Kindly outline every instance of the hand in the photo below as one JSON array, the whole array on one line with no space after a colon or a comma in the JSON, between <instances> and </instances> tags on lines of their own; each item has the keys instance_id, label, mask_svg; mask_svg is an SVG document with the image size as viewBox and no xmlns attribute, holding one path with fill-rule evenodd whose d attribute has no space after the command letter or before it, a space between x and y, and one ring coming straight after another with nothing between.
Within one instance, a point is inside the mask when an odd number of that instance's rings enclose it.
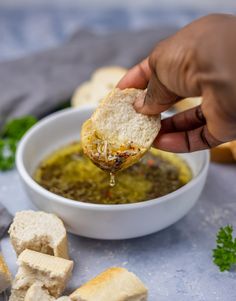
<instances>
[{"instance_id":1,"label":"hand","mask_svg":"<svg viewBox=\"0 0 236 301\"><path fill-rule=\"evenodd\" d=\"M138 100L134 105L137 111L144 114L158 114L168 109L176 102L185 97L203 96L202 105L175 115L162 121L162 129L154 142L154 146L160 149L176 152L196 151L213 147L230 140L236 139L236 17L232 15L217 14L204 17L185 27L174 35L158 43L150 56L130 70L119 83L118 87L122 89L131 87L143 89L147 88L147 94L144 101Z\"/></svg>"}]
</instances>

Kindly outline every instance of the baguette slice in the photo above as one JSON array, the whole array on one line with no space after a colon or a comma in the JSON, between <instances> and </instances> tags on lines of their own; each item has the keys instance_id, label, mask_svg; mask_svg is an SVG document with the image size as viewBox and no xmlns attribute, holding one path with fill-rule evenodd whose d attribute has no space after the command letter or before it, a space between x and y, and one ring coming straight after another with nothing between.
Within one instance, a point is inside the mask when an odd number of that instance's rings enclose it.
<instances>
[{"instance_id":1,"label":"baguette slice","mask_svg":"<svg viewBox=\"0 0 236 301\"><path fill-rule=\"evenodd\" d=\"M232 163L236 162L236 141L230 141L232 142L227 142L220 145L216 147L211 149L211 161L213 161L219 163Z\"/></svg>"},{"instance_id":2,"label":"baguette slice","mask_svg":"<svg viewBox=\"0 0 236 301\"><path fill-rule=\"evenodd\" d=\"M16 276L13 282L12 289L12 301L14 296L20 291L26 294L27 290L36 282L42 283L43 287L48 291L50 295L56 298L60 296L66 285L71 275L72 270L73 266L73 262L65 259L45 254L30 250L24 250L18 258L18 262L19 268Z\"/></svg>"},{"instance_id":3,"label":"baguette slice","mask_svg":"<svg viewBox=\"0 0 236 301\"><path fill-rule=\"evenodd\" d=\"M5 261L3 257L0 252L0 293L7 289L11 284L11 274Z\"/></svg>"},{"instance_id":4,"label":"baguette slice","mask_svg":"<svg viewBox=\"0 0 236 301\"><path fill-rule=\"evenodd\" d=\"M30 249L43 253L60 257L67 259L69 258L68 253L67 234L63 223L56 215L43 212L39 211L30 211L23 211L16 213L14 220L10 227L9 231L11 242L14 248L17 255L22 254L20 253L26 249Z\"/></svg>"},{"instance_id":5,"label":"baguette slice","mask_svg":"<svg viewBox=\"0 0 236 301\"><path fill-rule=\"evenodd\" d=\"M231 140L230 145L231 150L235 163L236 161L236 140L232 141Z\"/></svg>"},{"instance_id":6,"label":"baguette slice","mask_svg":"<svg viewBox=\"0 0 236 301\"><path fill-rule=\"evenodd\" d=\"M99 82L104 85L110 88L110 90L112 90L123 76L125 75L128 70L125 68L118 66L106 66L98 68L92 75L91 80L91 81L99 83Z\"/></svg>"},{"instance_id":7,"label":"baguette slice","mask_svg":"<svg viewBox=\"0 0 236 301\"><path fill-rule=\"evenodd\" d=\"M25 296L24 301L54 301L56 300L54 297L50 296L48 291L44 288L43 289L43 284L39 282L36 282L29 288Z\"/></svg>"},{"instance_id":8,"label":"baguette slice","mask_svg":"<svg viewBox=\"0 0 236 301\"><path fill-rule=\"evenodd\" d=\"M145 91L137 89L128 89L122 90L118 89L114 89L99 105L94 114L82 126L81 136L82 146L85 154L99 167L104 170L114 173L120 170L128 167L137 162L151 146L160 129L160 116L147 116L136 112L133 106L133 104L136 98L145 97Z\"/></svg>"},{"instance_id":9,"label":"baguette slice","mask_svg":"<svg viewBox=\"0 0 236 301\"><path fill-rule=\"evenodd\" d=\"M71 103L73 107L81 107L85 105L93 105L97 106L99 104L100 100L104 98L112 89L114 89L119 80L124 76L127 71L127 69L121 67L115 66L106 66L108 67L103 67L96 70L92 75L91 79L83 83L77 88L72 97Z\"/></svg>"},{"instance_id":10,"label":"baguette slice","mask_svg":"<svg viewBox=\"0 0 236 301\"><path fill-rule=\"evenodd\" d=\"M72 301L147 301L147 289L137 276L125 269L125 268L114 267L108 269L100 274L96 277L89 281L74 292L70 296Z\"/></svg>"},{"instance_id":11,"label":"baguette slice","mask_svg":"<svg viewBox=\"0 0 236 301\"><path fill-rule=\"evenodd\" d=\"M174 104L174 108L178 111L184 111L192 108L201 104L202 102L202 97L188 97L190 98L186 98L181 100Z\"/></svg>"}]
</instances>

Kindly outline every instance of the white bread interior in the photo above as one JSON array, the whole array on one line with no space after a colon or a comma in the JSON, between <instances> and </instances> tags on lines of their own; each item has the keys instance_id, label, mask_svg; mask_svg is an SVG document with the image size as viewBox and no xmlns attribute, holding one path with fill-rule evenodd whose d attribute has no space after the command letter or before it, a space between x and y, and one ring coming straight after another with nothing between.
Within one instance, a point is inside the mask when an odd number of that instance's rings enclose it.
<instances>
[{"instance_id":1,"label":"white bread interior","mask_svg":"<svg viewBox=\"0 0 236 301\"><path fill-rule=\"evenodd\" d=\"M43 287L48 290L50 295L56 298L60 296L64 289L71 275L73 267L73 262L65 259L45 254L30 250L25 250L20 254L18 258L18 262L19 268L15 278L12 285L12 294L14 295L15 291L19 290L23 291L23 290L27 291L36 281L42 283Z\"/></svg>"},{"instance_id":2,"label":"white bread interior","mask_svg":"<svg viewBox=\"0 0 236 301\"><path fill-rule=\"evenodd\" d=\"M160 116L148 116L136 112L133 106L134 101L138 98L144 98L146 92L139 89L129 89L121 90L116 88L105 97L89 120L84 123L82 127L81 136L82 146L84 151L96 165L105 170L113 172L123 169L137 162L151 146L157 135L160 129Z\"/></svg>"},{"instance_id":3,"label":"white bread interior","mask_svg":"<svg viewBox=\"0 0 236 301\"><path fill-rule=\"evenodd\" d=\"M49 292L43 287L43 283L39 282L36 282L28 289L24 299L24 301L55 301L56 299L54 297L50 296Z\"/></svg>"},{"instance_id":4,"label":"white bread interior","mask_svg":"<svg viewBox=\"0 0 236 301\"><path fill-rule=\"evenodd\" d=\"M7 289L11 284L11 274L7 265L4 259L2 254L0 252L0 293Z\"/></svg>"},{"instance_id":5,"label":"white bread interior","mask_svg":"<svg viewBox=\"0 0 236 301\"><path fill-rule=\"evenodd\" d=\"M83 285L70 295L71 301L147 301L147 289L138 277L124 268L117 267L113 267L108 269L89 281Z\"/></svg>"},{"instance_id":6,"label":"white bread interior","mask_svg":"<svg viewBox=\"0 0 236 301\"><path fill-rule=\"evenodd\" d=\"M25 301L25 297L27 292L27 288L23 288L25 289L15 289L17 290L13 289L11 290L11 294L9 298L9 301Z\"/></svg>"},{"instance_id":7,"label":"white bread interior","mask_svg":"<svg viewBox=\"0 0 236 301\"><path fill-rule=\"evenodd\" d=\"M125 74L127 71L127 69L121 67L115 66L108 66L97 69L93 74L90 80L83 83L77 88L72 97L71 103L73 107L81 107L85 105L91 105L96 106L99 104L100 100L104 98L116 85L119 81Z\"/></svg>"},{"instance_id":8,"label":"white bread interior","mask_svg":"<svg viewBox=\"0 0 236 301\"><path fill-rule=\"evenodd\" d=\"M9 231L11 242L14 248L17 255L26 249L29 249L67 259L69 258L68 253L67 233L63 223L56 215L47 213L40 211L23 211L16 213L14 220L10 227Z\"/></svg>"}]
</instances>

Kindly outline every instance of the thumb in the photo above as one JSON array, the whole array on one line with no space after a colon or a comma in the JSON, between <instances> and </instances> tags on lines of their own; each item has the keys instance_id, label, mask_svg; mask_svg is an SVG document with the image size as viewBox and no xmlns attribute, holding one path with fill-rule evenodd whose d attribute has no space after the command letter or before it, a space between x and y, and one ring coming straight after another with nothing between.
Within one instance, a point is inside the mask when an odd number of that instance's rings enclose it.
<instances>
[{"instance_id":1,"label":"thumb","mask_svg":"<svg viewBox=\"0 0 236 301\"><path fill-rule=\"evenodd\" d=\"M137 99L134 104L134 108L135 108L137 112L148 115L154 115L159 114L164 111L168 109L170 107L177 101L182 98L169 90L162 84L157 76L153 71L147 87L147 92L145 98L137 98Z\"/></svg>"}]
</instances>

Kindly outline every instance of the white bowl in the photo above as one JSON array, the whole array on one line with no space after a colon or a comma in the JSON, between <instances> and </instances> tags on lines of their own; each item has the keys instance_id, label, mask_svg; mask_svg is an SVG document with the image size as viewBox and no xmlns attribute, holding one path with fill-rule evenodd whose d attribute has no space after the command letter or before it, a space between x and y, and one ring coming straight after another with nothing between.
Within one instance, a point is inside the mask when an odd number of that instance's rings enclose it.
<instances>
[{"instance_id":1,"label":"white bowl","mask_svg":"<svg viewBox=\"0 0 236 301\"><path fill-rule=\"evenodd\" d=\"M32 128L28 132L23 138L20 143L17 151L16 164L25 188L31 200L38 208L47 212L55 213L63 219L69 232L76 234L92 238L103 239L124 239L142 236L158 231L167 227L179 220L191 209L196 202L203 188L207 174L209 162L209 151L204 151L179 155L187 161L193 171L194 177L189 183L174 192L162 197L139 203L116 205L101 205L70 200L50 192L43 188L32 179L32 174L39 163L44 157L60 147L64 145L80 138L80 130L83 123L91 114L93 110L91 107L81 109L67 109L53 114L45 118L39 122Z\"/></svg>"}]
</instances>

